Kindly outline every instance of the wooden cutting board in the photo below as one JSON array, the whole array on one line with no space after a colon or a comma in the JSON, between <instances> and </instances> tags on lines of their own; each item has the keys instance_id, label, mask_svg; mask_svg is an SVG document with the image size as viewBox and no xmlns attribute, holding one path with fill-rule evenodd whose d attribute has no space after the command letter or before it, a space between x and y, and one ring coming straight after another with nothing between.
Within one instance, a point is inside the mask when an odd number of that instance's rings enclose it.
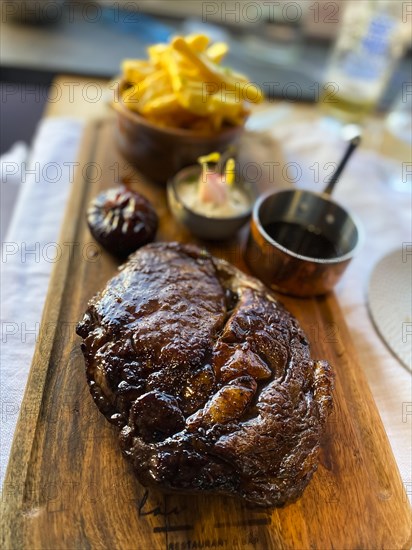
<instances>
[{"instance_id":1,"label":"wooden cutting board","mask_svg":"<svg viewBox=\"0 0 412 550\"><path fill-rule=\"evenodd\" d=\"M75 334L75 325L84 312L88 300L117 270L117 262L96 246L85 224L85 212L88 202L99 190L112 186L120 177L145 194L155 205L161 219L158 240L192 240L188 233L174 223L167 209L164 189L150 184L136 174L116 152L113 137L113 121L105 119L90 125L81 148L81 157L61 233L61 256L55 267L45 307L42 325L15 436L3 494L3 549L161 549L172 550L211 549L344 549L409 548L412 541L410 507L380 418L356 356L348 331L334 295L306 300L281 297L282 301L299 320L311 341L314 358L328 359L336 371L335 408L323 440L319 468L304 494L297 502L282 509L268 510L251 509L234 499L205 496L166 496L143 488L134 477L130 466L122 456L117 443L117 429L110 425L98 411L91 398L86 382L79 338ZM238 241L208 247L212 253L230 260L244 270L241 243L244 234Z\"/></svg>"}]
</instances>

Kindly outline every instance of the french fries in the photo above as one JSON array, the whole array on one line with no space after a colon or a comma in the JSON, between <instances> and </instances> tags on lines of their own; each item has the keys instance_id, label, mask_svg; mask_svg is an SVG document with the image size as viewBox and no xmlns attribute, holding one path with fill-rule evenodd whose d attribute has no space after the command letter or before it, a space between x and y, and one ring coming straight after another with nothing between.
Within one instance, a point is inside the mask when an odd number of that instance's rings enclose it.
<instances>
[{"instance_id":1,"label":"french fries","mask_svg":"<svg viewBox=\"0 0 412 550\"><path fill-rule=\"evenodd\" d=\"M219 65L229 49L226 43L210 44L209 37L199 34L183 37L175 37L170 44L158 44L148 47L148 60L125 59L122 64L122 77L126 84L121 93L123 101L126 107L138 113L157 125L187 128L203 133L219 132L223 127L242 125L249 114L248 104L262 102L263 94L259 87L248 81L247 77Z\"/></svg>"}]
</instances>

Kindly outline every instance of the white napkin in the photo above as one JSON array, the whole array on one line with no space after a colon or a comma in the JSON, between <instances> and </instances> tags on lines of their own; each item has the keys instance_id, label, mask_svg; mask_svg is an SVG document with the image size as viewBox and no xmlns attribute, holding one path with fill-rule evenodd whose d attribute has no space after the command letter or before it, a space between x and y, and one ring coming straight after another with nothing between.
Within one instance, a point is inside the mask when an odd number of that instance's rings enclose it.
<instances>
[{"instance_id":1,"label":"white napkin","mask_svg":"<svg viewBox=\"0 0 412 550\"><path fill-rule=\"evenodd\" d=\"M388 185L394 161L381 156L375 151L361 149L355 152L337 185L333 194L336 199L356 215L364 229L364 244L357 257L352 261L336 289L338 299L357 351L362 366L375 399L393 450L407 494L412 501L411 463L412 459L411 445L412 435L412 376L392 354L378 335L369 316L366 303L367 287L371 272L379 259L389 251L400 248L411 240L411 195L393 190ZM344 141L334 127L321 119L315 121L286 124L280 123L270 132L282 145L287 162L298 164L300 177L296 186L321 191L326 185L326 181L333 171L333 164L339 161L346 146Z\"/></svg>"},{"instance_id":2,"label":"white napkin","mask_svg":"<svg viewBox=\"0 0 412 550\"><path fill-rule=\"evenodd\" d=\"M53 266L53 243L57 242L61 221L72 179L73 164L76 160L79 143L84 124L76 119L50 118L42 121L35 138L26 173L22 172L22 183L15 211L2 247L1 280L1 305L2 347L0 369L0 398L2 414L0 445L0 481L3 481L16 423L36 341L51 270ZM4 213L2 204L2 218Z\"/></svg>"},{"instance_id":3,"label":"white napkin","mask_svg":"<svg viewBox=\"0 0 412 550\"><path fill-rule=\"evenodd\" d=\"M0 170L1 218L0 231L1 241L3 241L7 231L12 215L22 180L22 174L25 169L28 155L28 146L23 142L17 142L9 151L0 157Z\"/></svg>"}]
</instances>

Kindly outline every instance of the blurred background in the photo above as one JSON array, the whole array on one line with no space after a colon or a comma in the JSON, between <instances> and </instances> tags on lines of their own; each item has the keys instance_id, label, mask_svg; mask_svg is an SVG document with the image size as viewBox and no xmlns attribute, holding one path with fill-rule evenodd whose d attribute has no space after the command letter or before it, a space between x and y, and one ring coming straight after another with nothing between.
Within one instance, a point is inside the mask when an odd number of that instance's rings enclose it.
<instances>
[{"instance_id":1,"label":"blurred background","mask_svg":"<svg viewBox=\"0 0 412 550\"><path fill-rule=\"evenodd\" d=\"M142 58L149 43L166 41L175 33L205 32L215 39L228 41L230 48L227 64L247 74L251 80L261 85L268 98L280 98L290 102L317 102L335 90L324 87L327 80L335 82L344 78L338 52L331 56L336 37L340 37L339 49L345 48L352 52L356 49L356 42L368 35L368 30L375 28L378 38L384 42L388 27L375 17L375 27L370 23L373 14L389 16L394 23L390 29L391 52L384 61L387 65L379 68L378 89L371 91L375 83L360 83L351 95L358 97L364 90L366 94L360 105L346 104L345 111L385 110L393 103L405 83L411 82L411 29L412 6L410 2L358 0L354 2L340 0L258 1L239 0L232 2L173 0L98 1L62 0L1 0L1 13L1 154L17 140L30 141L48 98L50 84L57 74L110 78L118 73L120 62L125 57ZM347 5L351 5L345 32L342 40ZM362 68L362 60L355 60L357 69ZM353 33L355 28L357 35L348 39L348 33Z\"/></svg>"}]
</instances>

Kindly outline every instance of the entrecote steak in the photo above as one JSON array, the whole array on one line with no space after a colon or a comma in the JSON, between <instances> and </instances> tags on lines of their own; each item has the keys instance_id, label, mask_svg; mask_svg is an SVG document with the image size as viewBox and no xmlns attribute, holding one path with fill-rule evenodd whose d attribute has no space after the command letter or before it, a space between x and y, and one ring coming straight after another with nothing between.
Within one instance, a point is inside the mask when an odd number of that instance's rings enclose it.
<instances>
[{"instance_id":1,"label":"entrecote steak","mask_svg":"<svg viewBox=\"0 0 412 550\"><path fill-rule=\"evenodd\" d=\"M91 394L102 413L120 428L120 447L132 464L138 478L145 486L155 486L166 492L198 493L203 492L239 496L251 504L266 506L280 506L299 497L317 468L320 439L332 405L333 374L327 361L311 359L308 341L298 323L263 284L224 261L215 258L197 247L175 243L157 243L147 245L131 255L120 271L90 303L76 331L83 339L82 347Z\"/></svg>"}]
</instances>

